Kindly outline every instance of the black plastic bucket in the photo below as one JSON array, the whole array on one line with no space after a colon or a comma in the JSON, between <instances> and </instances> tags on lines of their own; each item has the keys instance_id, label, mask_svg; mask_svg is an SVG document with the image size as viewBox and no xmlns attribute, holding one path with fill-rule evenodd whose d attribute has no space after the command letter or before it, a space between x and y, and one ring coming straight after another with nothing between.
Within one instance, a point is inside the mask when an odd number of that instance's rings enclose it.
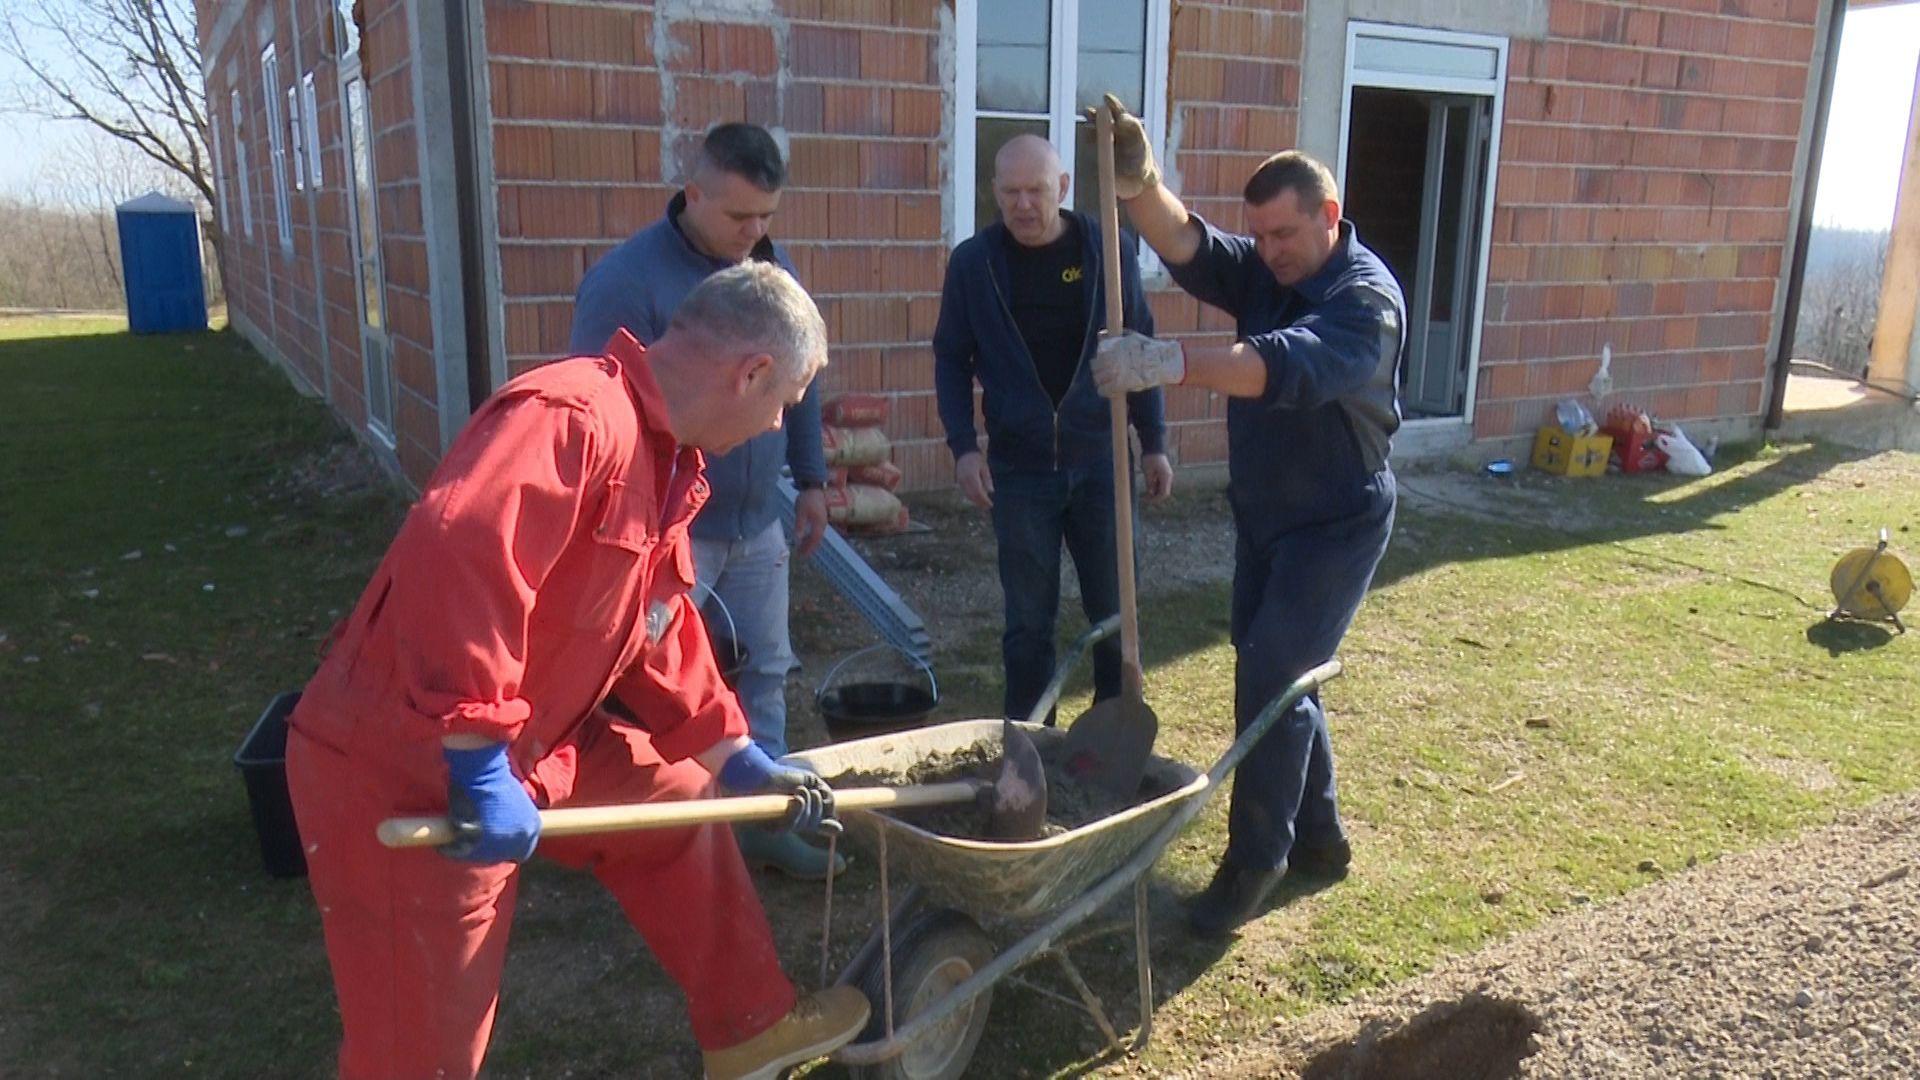
<instances>
[{"instance_id":1,"label":"black plastic bucket","mask_svg":"<svg viewBox=\"0 0 1920 1080\"><path fill-rule=\"evenodd\" d=\"M308 872L289 794L285 767L287 720L301 696L296 690L274 696L236 753L233 761L243 775L263 862L268 875L279 878L301 878Z\"/></svg>"},{"instance_id":2,"label":"black plastic bucket","mask_svg":"<svg viewBox=\"0 0 1920 1080\"><path fill-rule=\"evenodd\" d=\"M898 732L923 726L939 703L938 684L929 666L893 646L884 644L857 651L831 669L815 697L816 707L826 727L829 738L836 742ZM917 670L911 681L867 674L836 683L836 676L853 660L882 649L894 651Z\"/></svg>"}]
</instances>

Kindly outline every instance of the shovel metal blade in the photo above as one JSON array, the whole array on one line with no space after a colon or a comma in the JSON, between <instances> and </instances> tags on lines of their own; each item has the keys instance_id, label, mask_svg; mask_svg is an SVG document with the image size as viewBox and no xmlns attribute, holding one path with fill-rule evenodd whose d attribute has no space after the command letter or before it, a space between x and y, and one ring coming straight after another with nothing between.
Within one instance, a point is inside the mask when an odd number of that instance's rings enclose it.
<instances>
[{"instance_id":1,"label":"shovel metal blade","mask_svg":"<svg viewBox=\"0 0 1920 1080\"><path fill-rule=\"evenodd\" d=\"M1003 724L1003 751L1000 766L989 796L989 831L995 839L1028 840L1044 836L1047 810L1047 783L1043 761L1036 746L1027 734L1010 721Z\"/></svg>"},{"instance_id":2,"label":"shovel metal blade","mask_svg":"<svg viewBox=\"0 0 1920 1080\"><path fill-rule=\"evenodd\" d=\"M1071 777L1120 798L1130 799L1136 796L1142 783L1158 729L1158 717L1140 696L1125 693L1095 704L1068 728L1065 750L1065 770Z\"/></svg>"}]
</instances>

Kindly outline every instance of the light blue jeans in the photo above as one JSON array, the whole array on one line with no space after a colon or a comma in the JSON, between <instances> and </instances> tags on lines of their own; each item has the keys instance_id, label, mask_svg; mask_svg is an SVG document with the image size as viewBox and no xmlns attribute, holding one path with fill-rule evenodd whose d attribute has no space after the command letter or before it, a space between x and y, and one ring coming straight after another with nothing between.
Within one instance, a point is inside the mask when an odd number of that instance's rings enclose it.
<instances>
[{"instance_id":1,"label":"light blue jeans","mask_svg":"<svg viewBox=\"0 0 1920 1080\"><path fill-rule=\"evenodd\" d=\"M790 553L782 523L776 519L757 535L734 541L692 539L697 581L696 600L711 590L732 617L736 641L746 652L746 662L737 679L737 691L748 720L751 737L768 755L777 759L787 753L785 683L794 662L788 620ZM725 632L724 618L713 629Z\"/></svg>"}]
</instances>

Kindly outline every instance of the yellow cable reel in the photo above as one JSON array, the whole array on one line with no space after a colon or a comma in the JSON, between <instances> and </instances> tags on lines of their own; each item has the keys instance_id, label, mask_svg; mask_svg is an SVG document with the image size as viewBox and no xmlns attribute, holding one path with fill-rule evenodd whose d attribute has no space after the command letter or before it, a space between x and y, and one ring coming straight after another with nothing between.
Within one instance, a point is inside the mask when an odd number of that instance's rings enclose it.
<instances>
[{"instance_id":1,"label":"yellow cable reel","mask_svg":"<svg viewBox=\"0 0 1920 1080\"><path fill-rule=\"evenodd\" d=\"M1912 599L1913 577L1899 557L1888 551L1888 532L1882 529L1877 546L1856 548L1844 554L1835 564L1830 575L1830 587L1835 599L1835 606L1829 617L1847 616L1859 619L1877 621L1890 620L1904 633L1898 613Z\"/></svg>"}]
</instances>

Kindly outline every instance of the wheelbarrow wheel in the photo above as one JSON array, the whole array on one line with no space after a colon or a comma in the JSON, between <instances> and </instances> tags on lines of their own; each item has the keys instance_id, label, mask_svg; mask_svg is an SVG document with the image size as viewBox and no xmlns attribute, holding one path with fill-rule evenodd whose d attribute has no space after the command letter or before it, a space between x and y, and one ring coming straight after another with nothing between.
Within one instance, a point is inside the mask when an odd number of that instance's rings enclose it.
<instances>
[{"instance_id":1,"label":"wheelbarrow wheel","mask_svg":"<svg viewBox=\"0 0 1920 1080\"><path fill-rule=\"evenodd\" d=\"M893 999L896 1007L895 1026L900 1028L992 960L995 948L983 930L969 916L949 908L926 913L895 933L893 948ZM881 1064L852 1070L854 1076L874 1080L952 1080L964 1074L987 1021L992 995L989 987L914 1042L900 1055ZM878 1041L885 1038L883 971L875 963L860 982L873 1007L872 1017L859 1042Z\"/></svg>"}]
</instances>

